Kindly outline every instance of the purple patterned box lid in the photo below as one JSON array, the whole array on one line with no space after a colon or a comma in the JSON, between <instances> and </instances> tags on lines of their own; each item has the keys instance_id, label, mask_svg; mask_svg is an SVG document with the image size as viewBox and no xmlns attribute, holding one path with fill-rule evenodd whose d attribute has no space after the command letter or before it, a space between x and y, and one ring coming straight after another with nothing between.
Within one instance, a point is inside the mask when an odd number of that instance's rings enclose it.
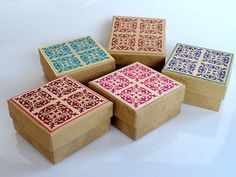
<instances>
[{"instance_id":1,"label":"purple patterned box lid","mask_svg":"<svg viewBox=\"0 0 236 177\"><path fill-rule=\"evenodd\" d=\"M182 74L183 74L195 77L212 81L222 84L226 84L227 82L228 77L233 57L233 54L225 52L195 46L183 44L177 44L172 54L164 67L164 70L167 70Z\"/></svg>"}]
</instances>

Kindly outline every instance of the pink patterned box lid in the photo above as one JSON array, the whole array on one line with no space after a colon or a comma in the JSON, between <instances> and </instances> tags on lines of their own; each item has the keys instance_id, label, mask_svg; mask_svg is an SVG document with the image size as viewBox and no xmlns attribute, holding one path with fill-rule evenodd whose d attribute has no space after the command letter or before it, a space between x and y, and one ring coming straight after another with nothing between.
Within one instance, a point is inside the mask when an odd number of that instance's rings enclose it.
<instances>
[{"instance_id":1,"label":"pink patterned box lid","mask_svg":"<svg viewBox=\"0 0 236 177\"><path fill-rule=\"evenodd\" d=\"M10 99L12 101L17 105L33 119L46 129L51 132L68 123L78 118L109 101L83 85L67 76L64 76L57 79L47 83L26 93L22 94Z\"/></svg>"},{"instance_id":2,"label":"pink patterned box lid","mask_svg":"<svg viewBox=\"0 0 236 177\"><path fill-rule=\"evenodd\" d=\"M113 23L111 36L109 44L109 51L125 52L148 53L163 54L165 51L165 19L151 18L128 17L113 16Z\"/></svg>"},{"instance_id":3,"label":"pink patterned box lid","mask_svg":"<svg viewBox=\"0 0 236 177\"><path fill-rule=\"evenodd\" d=\"M168 94L184 85L154 70L138 62L134 63L116 71L99 78L91 82L111 95L115 97L133 109L137 110L153 102L167 94Z\"/></svg>"}]
</instances>

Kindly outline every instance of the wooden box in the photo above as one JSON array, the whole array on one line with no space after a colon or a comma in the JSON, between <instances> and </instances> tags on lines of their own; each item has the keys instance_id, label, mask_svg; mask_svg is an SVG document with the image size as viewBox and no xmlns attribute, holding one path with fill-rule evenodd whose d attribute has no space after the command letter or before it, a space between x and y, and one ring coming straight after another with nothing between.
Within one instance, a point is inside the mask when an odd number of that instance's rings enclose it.
<instances>
[{"instance_id":1,"label":"wooden box","mask_svg":"<svg viewBox=\"0 0 236 177\"><path fill-rule=\"evenodd\" d=\"M115 59L117 65L122 66L131 64L137 61L150 67L154 68L159 69L163 67L165 63L165 19L150 18L128 17L114 16L113 21L112 30L109 43L108 51Z\"/></svg>"},{"instance_id":2,"label":"wooden box","mask_svg":"<svg viewBox=\"0 0 236 177\"><path fill-rule=\"evenodd\" d=\"M9 111L15 128L21 135L33 145L52 162L56 163L62 160L69 155L110 130L110 119L113 114L113 107L111 102L74 80L66 76L63 76L59 78L32 90L23 94L17 96L8 100Z\"/></svg>"},{"instance_id":3,"label":"wooden box","mask_svg":"<svg viewBox=\"0 0 236 177\"><path fill-rule=\"evenodd\" d=\"M113 102L114 106L114 116L112 122L117 128L133 139L136 140L140 138L166 121L180 112L181 104L183 102L185 86L182 84L150 68L138 62L134 63L116 71L99 78L93 81L89 82L89 87L91 88Z\"/></svg>"},{"instance_id":4,"label":"wooden box","mask_svg":"<svg viewBox=\"0 0 236 177\"><path fill-rule=\"evenodd\" d=\"M42 64L43 70L48 80L52 80L57 78L65 74L70 76L78 81L82 83L86 83L103 75L115 70L115 61L97 41L89 36L84 37L77 39L68 41L58 44L45 47L39 48L40 59Z\"/></svg>"},{"instance_id":5,"label":"wooden box","mask_svg":"<svg viewBox=\"0 0 236 177\"><path fill-rule=\"evenodd\" d=\"M221 102L224 98L229 80L230 76L230 72L232 63L233 54L225 52L199 47L183 44L177 44L174 50L164 68L162 72L172 78L186 85L185 99L185 103L187 103L212 110L219 111Z\"/></svg>"}]
</instances>

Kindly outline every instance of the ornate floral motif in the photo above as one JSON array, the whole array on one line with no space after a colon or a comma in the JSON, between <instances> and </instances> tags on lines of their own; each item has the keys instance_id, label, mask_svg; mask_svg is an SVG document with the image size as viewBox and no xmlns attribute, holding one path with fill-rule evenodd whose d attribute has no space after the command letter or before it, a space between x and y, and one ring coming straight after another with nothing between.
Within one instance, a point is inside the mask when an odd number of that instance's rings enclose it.
<instances>
[{"instance_id":1,"label":"ornate floral motif","mask_svg":"<svg viewBox=\"0 0 236 177\"><path fill-rule=\"evenodd\" d=\"M231 58L231 54L223 52L216 51L212 50L206 50L206 53L205 51L204 56L202 62L205 62L210 63L215 65L219 65L227 67L229 64Z\"/></svg>"},{"instance_id":2,"label":"ornate floral motif","mask_svg":"<svg viewBox=\"0 0 236 177\"><path fill-rule=\"evenodd\" d=\"M218 67L220 66L210 64L206 64L202 63L199 67L196 76L212 80L217 81L224 82L226 75L226 68Z\"/></svg>"},{"instance_id":3,"label":"ornate floral motif","mask_svg":"<svg viewBox=\"0 0 236 177\"><path fill-rule=\"evenodd\" d=\"M116 73L113 74L111 74L102 78L102 79L96 81L94 81L98 84L104 88L105 88L113 93L114 93L119 90L126 87L134 82L130 81L125 77L121 75L119 75Z\"/></svg>"},{"instance_id":4,"label":"ornate floral motif","mask_svg":"<svg viewBox=\"0 0 236 177\"><path fill-rule=\"evenodd\" d=\"M65 105L60 103L60 101L57 102L57 103L49 105L38 112L37 111L34 115L44 124L46 124L46 126L50 127L51 131L52 130L56 127L66 122L72 118L72 117L77 115L78 114L74 112L69 108Z\"/></svg>"},{"instance_id":5,"label":"ornate floral motif","mask_svg":"<svg viewBox=\"0 0 236 177\"><path fill-rule=\"evenodd\" d=\"M168 65L168 68L171 68L172 70L188 74L191 74L192 75L196 67L197 63L196 61L188 60L189 59L179 58L173 57L173 60L170 61Z\"/></svg>"},{"instance_id":6,"label":"ornate floral motif","mask_svg":"<svg viewBox=\"0 0 236 177\"><path fill-rule=\"evenodd\" d=\"M130 51L134 50L135 44L136 38L135 40L135 35L131 34L114 34L111 41L112 45L111 49L118 50L132 50Z\"/></svg>"},{"instance_id":7,"label":"ornate floral motif","mask_svg":"<svg viewBox=\"0 0 236 177\"><path fill-rule=\"evenodd\" d=\"M110 46L110 50L126 51L143 52L163 52L164 34L164 21L160 19L137 18L131 17L114 17L114 23L111 40Z\"/></svg>"},{"instance_id":8,"label":"ornate floral motif","mask_svg":"<svg viewBox=\"0 0 236 177\"><path fill-rule=\"evenodd\" d=\"M114 32L126 32L130 33L131 32L135 33L137 30L137 19L133 18L127 18L119 17L118 19L117 17L114 23Z\"/></svg>"},{"instance_id":9,"label":"ornate floral motif","mask_svg":"<svg viewBox=\"0 0 236 177\"><path fill-rule=\"evenodd\" d=\"M136 62L124 68L118 70L114 72L93 81L91 81L104 91L128 105L133 109L137 110L148 104L180 87L181 84L163 75L140 63Z\"/></svg>"},{"instance_id":10,"label":"ornate floral motif","mask_svg":"<svg viewBox=\"0 0 236 177\"><path fill-rule=\"evenodd\" d=\"M133 65L130 65L132 66L126 68L120 71L124 74L124 75L136 81L138 81L142 79L146 78L155 72L150 69L144 66L137 63Z\"/></svg>"},{"instance_id":11,"label":"ornate floral motif","mask_svg":"<svg viewBox=\"0 0 236 177\"><path fill-rule=\"evenodd\" d=\"M85 89L70 96L66 99L68 104L79 111L81 113L85 112L90 109L94 107L100 103L105 101L104 100L99 98L99 97L95 95L89 91Z\"/></svg>"},{"instance_id":12,"label":"ornate floral motif","mask_svg":"<svg viewBox=\"0 0 236 177\"><path fill-rule=\"evenodd\" d=\"M51 46L46 48L42 48L41 51L46 55L44 55L52 67L55 72L60 74L74 70L80 67L110 59L110 58L107 52L94 40L90 37L84 37L76 40L71 41L56 45Z\"/></svg>"},{"instance_id":13,"label":"ornate floral motif","mask_svg":"<svg viewBox=\"0 0 236 177\"><path fill-rule=\"evenodd\" d=\"M84 86L66 76L60 78L43 85L38 88L16 97L11 99L15 103L24 111L28 114L41 125L50 131L53 131L67 123L81 116L103 104L107 102L107 100Z\"/></svg>"},{"instance_id":14,"label":"ornate floral motif","mask_svg":"<svg viewBox=\"0 0 236 177\"><path fill-rule=\"evenodd\" d=\"M161 52L162 50L162 37L160 36L144 35L139 35L138 47L138 51L150 51L154 52L156 51Z\"/></svg>"},{"instance_id":15,"label":"ornate floral motif","mask_svg":"<svg viewBox=\"0 0 236 177\"><path fill-rule=\"evenodd\" d=\"M226 83L227 76L229 72L229 69L232 58L232 54L204 48L181 44L177 44L177 46L168 62L164 68L168 70L170 70L190 75L196 77L198 77L206 79L220 83Z\"/></svg>"},{"instance_id":16,"label":"ornate floral motif","mask_svg":"<svg viewBox=\"0 0 236 177\"><path fill-rule=\"evenodd\" d=\"M55 95L57 95L59 98L65 95L67 95L71 93L76 91L78 89L83 87L80 86L76 83L70 79L66 78L68 77L63 77L59 79L58 79L53 82L51 82L47 84L46 84L42 87L48 88L46 89Z\"/></svg>"},{"instance_id":17,"label":"ornate floral motif","mask_svg":"<svg viewBox=\"0 0 236 177\"><path fill-rule=\"evenodd\" d=\"M90 64L105 60L105 59L109 59L109 56L104 52L106 51L104 51L99 48L94 48L96 49L91 49L86 51L79 54L80 58L87 64Z\"/></svg>"},{"instance_id":18,"label":"ornate floral motif","mask_svg":"<svg viewBox=\"0 0 236 177\"><path fill-rule=\"evenodd\" d=\"M91 38L89 37L86 37L82 38L69 42L70 46L77 52L81 52L85 50L90 49L94 47L98 47L97 46L96 42Z\"/></svg>"},{"instance_id":19,"label":"ornate floral motif","mask_svg":"<svg viewBox=\"0 0 236 177\"><path fill-rule=\"evenodd\" d=\"M124 90L120 93L117 93L116 95L123 99L126 102L132 105L136 108L141 105L147 102L152 99L152 98L156 96L149 91L143 87L138 86L137 84Z\"/></svg>"},{"instance_id":20,"label":"ornate floral motif","mask_svg":"<svg viewBox=\"0 0 236 177\"><path fill-rule=\"evenodd\" d=\"M140 33L151 34L162 34L163 32L163 22L161 20L157 19L141 19L140 22Z\"/></svg>"},{"instance_id":21,"label":"ornate floral motif","mask_svg":"<svg viewBox=\"0 0 236 177\"><path fill-rule=\"evenodd\" d=\"M51 61L53 65L59 74L60 73L65 72L76 68L80 66L82 66L81 62L73 55L65 57L64 57L54 60Z\"/></svg>"},{"instance_id":22,"label":"ornate floral motif","mask_svg":"<svg viewBox=\"0 0 236 177\"><path fill-rule=\"evenodd\" d=\"M15 100L19 102L19 104L29 111L30 112L35 111L33 110L41 107L45 105L50 102L54 98L51 95L44 91L40 88L39 88L37 89L36 89L20 96L15 98Z\"/></svg>"},{"instance_id":23,"label":"ornate floral motif","mask_svg":"<svg viewBox=\"0 0 236 177\"><path fill-rule=\"evenodd\" d=\"M161 95L165 92L167 92L173 88L174 87L178 85L179 84L170 79L157 73L156 75L149 78L142 82L142 84L143 84L147 87L154 91L155 91L160 95Z\"/></svg>"},{"instance_id":24,"label":"ornate floral motif","mask_svg":"<svg viewBox=\"0 0 236 177\"><path fill-rule=\"evenodd\" d=\"M61 43L63 44L54 45L46 48L43 48L43 50L47 56L50 60L53 59L61 57L66 57L64 56L71 55L72 53L72 52L69 48L65 43Z\"/></svg>"},{"instance_id":25,"label":"ornate floral motif","mask_svg":"<svg viewBox=\"0 0 236 177\"><path fill-rule=\"evenodd\" d=\"M181 57L187 59L193 59L198 60L199 56L200 57L202 50L202 48L192 46L182 45L180 43L176 49L175 54L174 52L174 57Z\"/></svg>"}]
</instances>

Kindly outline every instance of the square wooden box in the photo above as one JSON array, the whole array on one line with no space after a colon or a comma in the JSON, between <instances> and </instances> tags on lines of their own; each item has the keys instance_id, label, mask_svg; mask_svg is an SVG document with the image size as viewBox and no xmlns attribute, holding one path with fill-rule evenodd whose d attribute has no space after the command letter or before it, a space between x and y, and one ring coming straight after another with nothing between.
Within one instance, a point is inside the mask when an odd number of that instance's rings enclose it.
<instances>
[{"instance_id":1,"label":"square wooden box","mask_svg":"<svg viewBox=\"0 0 236 177\"><path fill-rule=\"evenodd\" d=\"M150 68L138 62L134 63L116 71L99 78L93 81L89 82L89 87L91 88L113 102L114 106L114 116L112 122L117 128L133 139L136 140L140 138L166 121L180 112L181 104L184 98L184 94L185 86L182 84Z\"/></svg>"},{"instance_id":2,"label":"square wooden box","mask_svg":"<svg viewBox=\"0 0 236 177\"><path fill-rule=\"evenodd\" d=\"M135 62L139 62L153 68L159 69L163 67L165 63L165 19L151 18L129 17L113 16L112 30L109 43L108 51L115 59L117 65L123 66L131 64Z\"/></svg>"},{"instance_id":3,"label":"square wooden box","mask_svg":"<svg viewBox=\"0 0 236 177\"><path fill-rule=\"evenodd\" d=\"M184 102L190 104L209 109L219 111L221 102L224 98L227 88L230 76L231 65L232 65L233 54L229 53L195 46L183 44L177 44L174 50L169 59L164 67L162 72L172 78L186 85L185 99Z\"/></svg>"},{"instance_id":4,"label":"square wooden box","mask_svg":"<svg viewBox=\"0 0 236 177\"><path fill-rule=\"evenodd\" d=\"M113 107L111 102L74 80L66 76L61 77L23 94L17 96L8 100L9 111L15 128L21 135L33 145L52 162L56 163L62 160L69 155L110 130L110 119L113 114Z\"/></svg>"},{"instance_id":5,"label":"square wooden box","mask_svg":"<svg viewBox=\"0 0 236 177\"><path fill-rule=\"evenodd\" d=\"M47 79L52 80L62 76L63 75L68 75L82 83L86 83L103 75L115 70L115 61L109 53L94 39L88 36L77 39L68 41L58 44L40 48L39 49L40 58L43 69Z\"/></svg>"}]
</instances>

